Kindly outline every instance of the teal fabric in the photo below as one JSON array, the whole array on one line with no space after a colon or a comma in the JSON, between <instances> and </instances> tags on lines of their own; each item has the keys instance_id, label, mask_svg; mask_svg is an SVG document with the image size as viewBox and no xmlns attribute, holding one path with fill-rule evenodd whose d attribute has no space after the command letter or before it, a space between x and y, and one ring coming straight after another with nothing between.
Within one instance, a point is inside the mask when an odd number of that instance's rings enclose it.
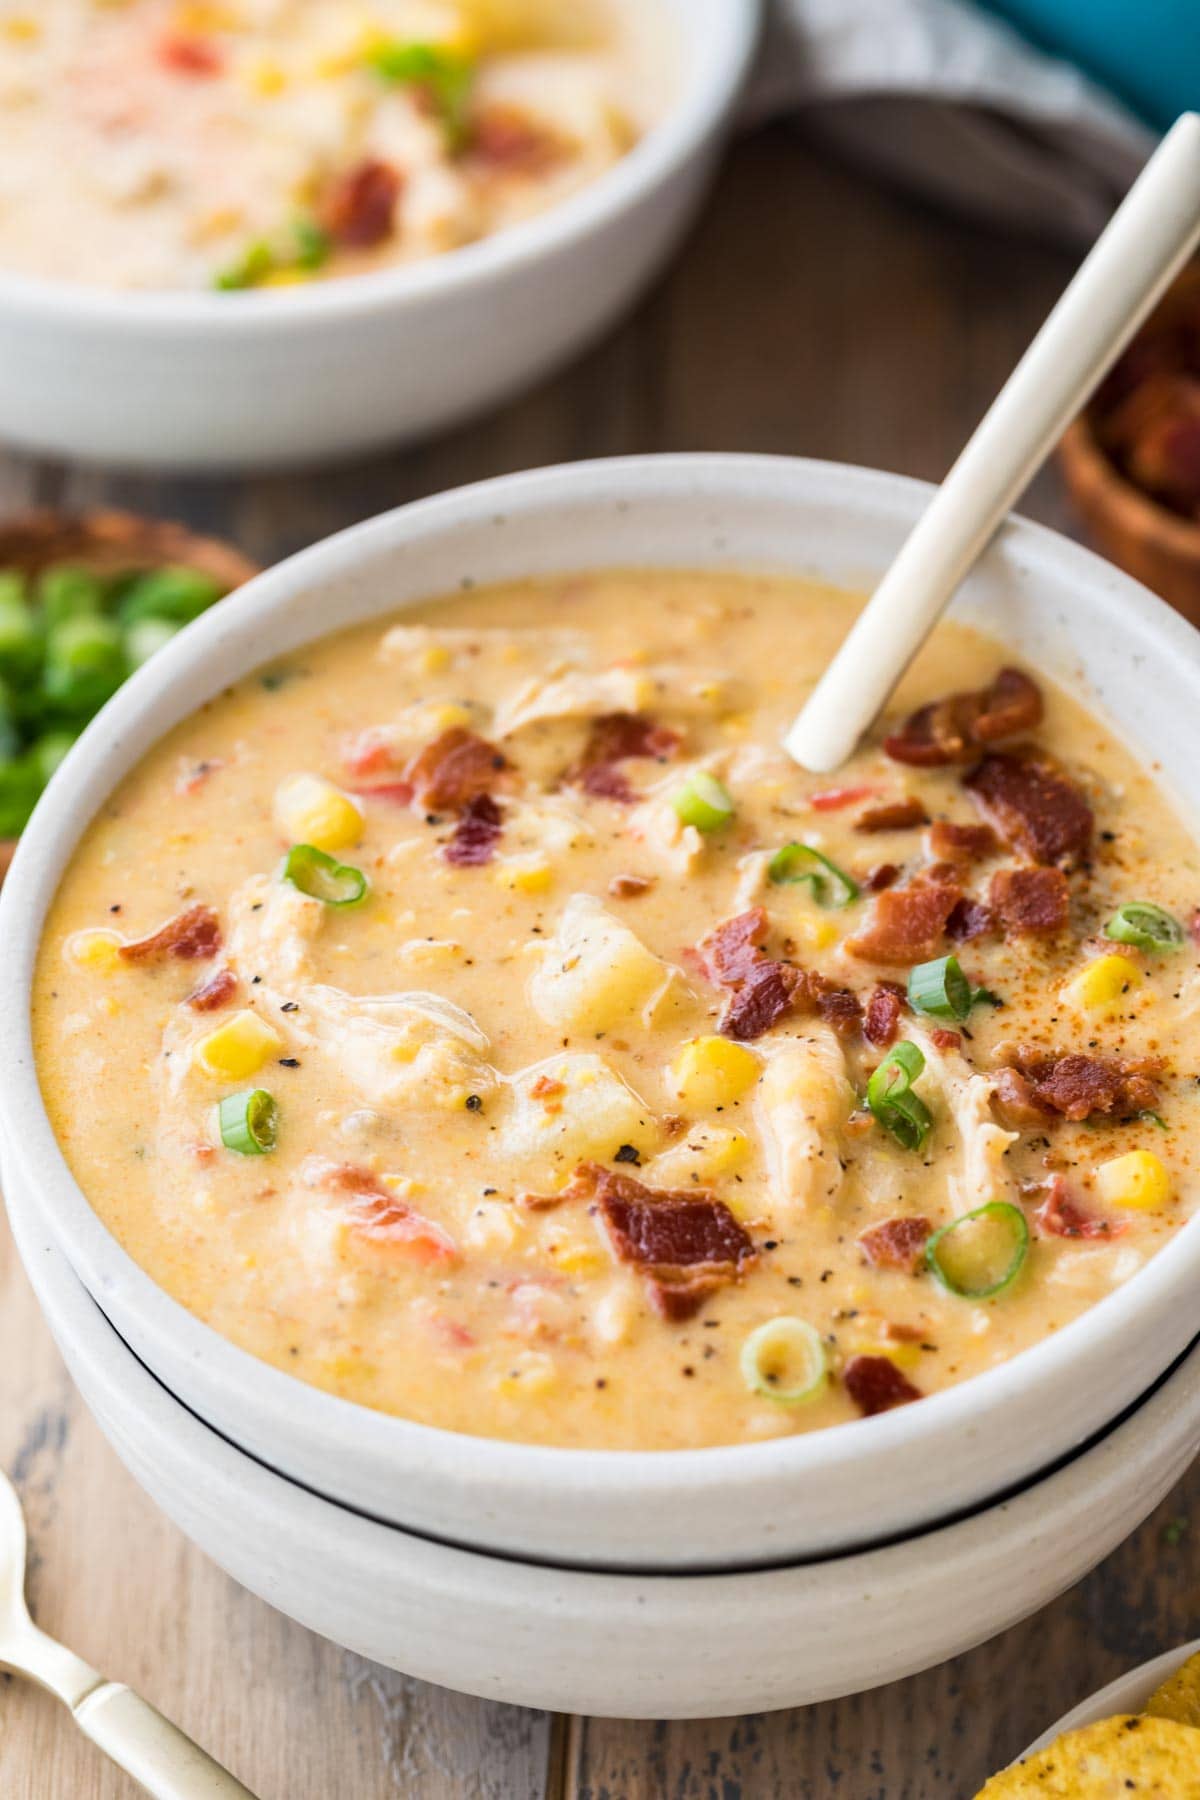
<instances>
[{"instance_id":1,"label":"teal fabric","mask_svg":"<svg viewBox=\"0 0 1200 1800\"><path fill-rule=\"evenodd\" d=\"M1069 59L1153 125L1164 130L1182 111L1200 108L1200 0L978 0L982 8L1006 20L1041 48Z\"/></svg>"}]
</instances>

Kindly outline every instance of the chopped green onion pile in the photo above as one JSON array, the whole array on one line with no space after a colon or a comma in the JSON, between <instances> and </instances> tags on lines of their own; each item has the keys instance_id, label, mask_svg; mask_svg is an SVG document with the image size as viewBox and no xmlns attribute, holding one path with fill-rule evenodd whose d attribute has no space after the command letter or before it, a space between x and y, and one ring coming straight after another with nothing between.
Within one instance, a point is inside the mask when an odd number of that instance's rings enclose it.
<instances>
[{"instance_id":1,"label":"chopped green onion pile","mask_svg":"<svg viewBox=\"0 0 1200 1800\"><path fill-rule=\"evenodd\" d=\"M86 568L59 563L32 579L15 570L0 571L0 837L14 837L23 829L42 790L83 727L132 672L182 626L210 606L226 590L210 576L183 565L103 577Z\"/></svg>"},{"instance_id":2,"label":"chopped green onion pile","mask_svg":"<svg viewBox=\"0 0 1200 1800\"><path fill-rule=\"evenodd\" d=\"M1162 951L1179 946L1184 940L1184 929L1180 922L1162 908L1150 902L1136 901L1121 905L1105 926L1105 933L1110 939L1147 950Z\"/></svg>"},{"instance_id":3,"label":"chopped green onion pile","mask_svg":"<svg viewBox=\"0 0 1200 1800\"><path fill-rule=\"evenodd\" d=\"M304 216L295 219L275 238L255 240L231 263L217 273L213 284L220 291L234 291L255 288L276 278L299 280L319 270L328 259L331 249L330 237L314 219Z\"/></svg>"},{"instance_id":4,"label":"chopped green onion pile","mask_svg":"<svg viewBox=\"0 0 1200 1800\"><path fill-rule=\"evenodd\" d=\"M689 775L681 788L672 796L672 805L680 822L686 826L693 826L702 832L712 832L724 827L732 820L735 810L733 799L724 785L707 771L695 770Z\"/></svg>"},{"instance_id":5,"label":"chopped green onion pile","mask_svg":"<svg viewBox=\"0 0 1200 1800\"><path fill-rule=\"evenodd\" d=\"M243 1155L261 1155L274 1150L277 1144L278 1126L278 1107L272 1096L265 1090L257 1089L232 1094L221 1100L218 1107L218 1123L222 1143L226 1148Z\"/></svg>"},{"instance_id":6,"label":"chopped green onion pile","mask_svg":"<svg viewBox=\"0 0 1200 1800\"><path fill-rule=\"evenodd\" d=\"M831 910L845 907L858 898L860 890L852 878L821 851L810 845L794 842L781 848L771 857L767 870L769 879L776 884L809 884L813 897L820 906Z\"/></svg>"},{"instance_id":7,"label":"chopped green onion pile","mask_svg":"<svg viewBox=\"0 0 1200 1800\"><path fill-rule=\"evenodd\" d=\"M964 1215L933 1234L926 1247L926 1262L943 1287L956 1296L971 1300L991 1298L1006 1290L1015 1280L1027 1257L1030 1239L1028 1223L1021 1209L1008 1201L992 1201Z\"/></svg>"},{"instance_id":8,"label":"chopped green onion pile","mask_svg":"<svg viewBox=\"0 0 1200 1800\"><path fill-rule=\"evenodd\" d=\"M998 1004L995 996L987 989L972 987L953 953L944 957L915 966L910 972L907 987L908 1004L914 1012L941 1020L965 1021L974 1005L980 1002Z\"/></svg>"},{"instance_id":9,"label":"chopped green onion pile","mask_svg":"<svg viewBox=\"0 0 1200 1800\"><path fill-rule=\"evenodd\" d=\"M366 874L356 867L339 863L330 855L311 845L301 844L292 847L284 863L283 878L305 895L334 907L352 907L361 904L370 889Z\"/></svg>"},{"instance_id":10,"label":"chopped green onion pile","mask_svg":"<svg viewBox=\"0 0 1200 1800\"><path fill-rule=\"evenodd\" d=\"M475 60L454 47L417 41L392 40L372 48L366 58L369 67L386 82L417 88L428 97L442 126L449 148L456 151L463 148L469 137L470 107L476 71Z\"/></svg>"},{"instance_id":11,"label":"chopped green onion pile","mask_svg":"<svg viewBox=\"0 0 1200 1800\"><path fill-rule=\"evenodd\" d=\"M784 1315L770 1320L753 1330L744 1341L740 1355L740 1368L744 1381L751 1390L780 1404L793 1405L812 1399L825 1385L827 1369L825 1348L817 1331L803 1319Z\"/></svg>"},{"instance_id":12,"label":"chopped green onion pile","mask_svg":"<svg viewBox=\"0 0 1200 1800\"><path fill-rule=\"evenodd\" d=\"M933 1121L929 1109L912 1089L912 1084L925 1069L925 1057L916 1044L906 1039L896 1044L870 1077L867 1089L867 1106L875 1118L905 1149L920 1151L928 1137Z\"/></svg>"}]
</instances>

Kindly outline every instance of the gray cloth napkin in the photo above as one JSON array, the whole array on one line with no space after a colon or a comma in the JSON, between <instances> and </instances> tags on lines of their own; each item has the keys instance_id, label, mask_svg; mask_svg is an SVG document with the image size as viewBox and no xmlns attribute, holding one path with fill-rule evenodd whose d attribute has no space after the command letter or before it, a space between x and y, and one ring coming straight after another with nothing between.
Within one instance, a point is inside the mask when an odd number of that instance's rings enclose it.
<instances>
[{"instance_id":1,"label":"gray cloth napkin","mask_svg":"<svg viewBox=\"0 0 1200 1800\"><path fill-rule=\"evenodd\" d=\"M1002 23L961 0L770 0L766 38L745 105L750 122L802 111L808 124L844 153L945 203L992 220L1076 244L1088 243L1101 228L1156 141L1153 132L1070 63L1042 54Z\"/></svg>"}]
</instances>

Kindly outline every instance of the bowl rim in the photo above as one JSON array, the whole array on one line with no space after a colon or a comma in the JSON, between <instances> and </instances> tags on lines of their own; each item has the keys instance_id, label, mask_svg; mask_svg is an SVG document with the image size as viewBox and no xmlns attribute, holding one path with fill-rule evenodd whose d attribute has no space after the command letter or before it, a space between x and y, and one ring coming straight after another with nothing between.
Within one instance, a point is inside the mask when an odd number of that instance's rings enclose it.
<instances>
[{"instance_id":1,"label":"bowl rim","mask_svg":"<svg viewBox=\"0 0 1200 1800\"><path fill-rule=\"evenodd\" d=\"M661 117L628 152L593 181L546 210L470 244L413 263L329 279L306 286L227 293L162 290L113 289L0 269L0 317L21 312L44 323L93 326L132 338L200 329L215 336L275 336L289 320L299 325L346 323L408 304L447 302L468 288L566 251L635 207L694 156L723 123L739 97L760 35L764 0L701 0L709 17L688 29L688 55L679 58L685 77ZM663 11L680 13L672 22L682 34L686 26L677 0L654 0Z\"/></svg>"},{"instance_id":2,"label":"bowl rim","mask_svg":"<svg viewBox=\"0 0 1200 1800\"><path fill-rule=\"evenodd\" d=\"M1049 1746L1065 1733L1120 1714L1140 1711L1155 1688L1175 1673L1192 1657L1200 1655L1200 1637L1148 1660L1123 1674L1085 1698L1063 1715L1024 1750L1018 1762Z\"/></svg>"},{"instance_id":3,"label":"bowl rim","mask_svg":"<svg viewBox=\"0 0 1200 1800\"><path fill-rule=\"evenodd\" d=\"M810 502L855 503L902 530L924 506L932 484L851 465L776 456L702 453L602 459L497 477L406 505L335 534L259 575L190 626L129 680L83 734L52 781L24 834L0 897L0 927L7 949L0 966L0 1131L6 1171L15 1168L40 1199L43 1215L84 1285L105 1309L105 1295L120 1290L143 1337L198 1365L238 1402L240 1416L304 1421L305 1436L339 1458L365 1455L380 1469L421 1466L481 1496L546 1487L561 1495L585 1492L677 1501L717 1480L731 1494L781 1477L793 1482L815 1467L846 1468L867 1451L882 1461L894 1447L969 1437L985 1404L1001 1408L1034 1386L1064 1379L1116 1332L1146 1316L1159 1317L1200 1285L1200 1212L1132 1278L1051 1337L969 1380L881 1416L757 1442L668 1450L574 1448L468 1435L378 1412L315 1387L241 1349L168 1295L128 1254L90 1206L57 1144L43 1103L33 1058L28 993L45 909L58 885L53 873L59 836L76 841L113 785L102 765L125 754L125 740L161 691L184 688L198 659L241 630L261 645L264 611L284 613L305 594L389 554L502 517L509 526L582 501L663 504L682 495L717 490L730 505L798 483ZM1111 609L1127 640L1139 629L1192 675L1200 711L1200 637L1186 621L1112 565L1046 527L1013 517L1001 531L1002 546L1026 547L1043 568L1086 590L1095 610ZM77 772L99 797L77 800L70 780ZM175 709L172 723L194 710L195 699ZM60 825L60 811L84 815Z\"/></svg>"}]
</instances>

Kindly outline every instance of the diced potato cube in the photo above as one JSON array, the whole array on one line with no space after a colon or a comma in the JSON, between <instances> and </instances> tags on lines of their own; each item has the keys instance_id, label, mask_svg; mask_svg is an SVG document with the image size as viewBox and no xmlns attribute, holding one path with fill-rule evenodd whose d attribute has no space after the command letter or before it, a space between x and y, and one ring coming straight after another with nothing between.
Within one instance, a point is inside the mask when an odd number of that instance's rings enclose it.
<instances>
[{"instance_id":1,"label":"diced potato cube","mask_svg":"<svg viewBox=\"0 0 1200 1800\"><path fill-rule=\"evenodd\" d=\"M1101 1014L1113 1010L1129 992L1136 990L1144 980L1142 969L1131 958L1118 954L1108 954L1091 961L1073 978L1064 991L1065 998L1086 1012Z\"/></svg>"},{"instance_id":2,"label":"diced potato cube","mask_svg":"<svg viewBox=\"0 0 1200 1800\"><path fill-rule=\"evenodd\" d=\"M269 1060L278 1054L283 1044L281 1036L270 1024L248 1008L237 1012L196 1043L193 1054L196 1065L208 1074L225 1082L250 1078Z\"/></svg>"},{"instance_id":3,"label":"diced potato cube","mask_svg":"<svg viewBox=\"0 0 1200 1800\"><path fill-rule=\"evenodd\" d=\"M610 914L595 897L578 894L569 899L560 919L555 940L548 948L530 983L530 999L535 1011L547 1023L563 1031L605 1031L645 1016L653 999L663 991L672 974L667 965L644 946L634 932Z\"/></svg>"},{"instance_id":4,"label":"diced potato cube","mask_svg":"<svg viewBox=\"0 0 1200 1800\"><path fill-rule=\"evenodd\" d=\"M101 928L79 930L69 935L64 945L64 956L77 966L105 974L113 972L120 964L119 950L123 939L116 932Z\"/></svg>"},{"instance_id":5,"label":"diced potato cube","mask_svg":"<svg viewBox=\"0 0 1200 1800\"><path fill-rule=\"evenodd\" d=\"M608 1162L625 1143L644 1152L658 1143L662 1132L650 1111L612 1068L596 1053L584 1052L554 1056L517 1074L511 1081L513 1104L499 1131L499 1153L534 1169L533 1180L566 1180L580 1162L592 1160Z\"/></svg>"},{"instance_id":6,"label":"diced potato cube","mask_svg":"<svg viewBox=\"0 0 1200 1800\"><path fill-rule=\"evenodd\" d=\"M741 1044L717 1034L691 1039L682 1046L672 1065L672 1085L679 1100L687 1107L703 1111L730 1105L743 1097L758 1080L761 1067L758 1056Z\"/></svg>"},{"instance_id":7,"label":"diced potato cube","mask_svg":"<svg viewBox=\"0 0 1200 1800\"><path fill-rule=\"evenodd\" d=\"M498 885L509 890L536 896L548 892L553 885L554 873L552 866L544 859L534 857L501 862L495 866L494 879Z\"/></svg>"},{"instance_id":8,"label":"diced potato cube","mask_svg":"<svg viewBox=\"0 0 1200 1800\"><path fill-rule=\"evenodd\" d=\"M1095 1170L1094 1181L1096 1192L1105 1204L1122 1208L1152 1211L1163 1210L1172 1198L1170 1178L1162 1161L1154 1152L1142 1149L1132 1151L1103 1163Z\"/></svg>"},{"instance_id":9,"label":"diced potato cube","mask_svg":"<svg viewBox=\"0 0 1200 1800\"><path fill-rule=\"evenodd\" d=\"M313 774L299 773L285 778L276 791L274 806L275 820L283 836L292 844L309 844L328 853L355 846L362 837L363 814L356 802L333 783Z\"/></svg>"},{"instance_id":10,"label":"diced potato cube","mask_svg":"<svg viewBox=\"0 0 1200 1800\"><path fill-rule=\"evenodd\" d=\"M720 1126L699 1125L692 1128L684 1140L674 1145L655 1159L648 1173L652 1185L674 1188L711 1184L734 1173L745 1163L750 1151L750 1141L745 1133ZM732 1194L725 1194L725 1198L736 1213L738 1207Z\"/></svg>"}]
</instances>

